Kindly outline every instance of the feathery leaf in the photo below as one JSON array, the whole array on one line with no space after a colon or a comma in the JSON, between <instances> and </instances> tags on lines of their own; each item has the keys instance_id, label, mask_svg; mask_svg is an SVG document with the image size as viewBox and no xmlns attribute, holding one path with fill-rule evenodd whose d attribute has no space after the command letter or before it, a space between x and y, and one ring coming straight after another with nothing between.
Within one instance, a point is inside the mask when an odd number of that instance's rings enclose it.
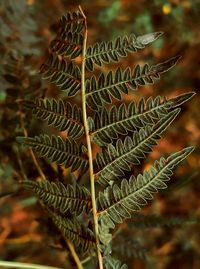
<instances>
[{"instance_id":1,"label":"feathery leaf","mask_svg":"<svg viewBox=\"0 0 200 269\"><path fill-rule=\"evenodd\" d=\"M136 211L141 209L141 207L147 204L147 200L153 199L152 193L156 192L160 189L165 189L167 186L165 182L170 180L170 176L173 174L172 170L191 153L194 149L194 147L189 147L173 154L166 159L161 157L159 161L156 161L152 167L148 171L144 171L144 173L137 176L137 178L131 176L129 180L123 179L121 183L121 188L116 183L112 186L107 187L104 192L100 192L97 200L98 208L98 214L105 223L109 223L109 226L115 227L115 223L121 223L123 219L130 218L131 216L129 211Z\"/></svg>"},{"instance_id":2,"label":"feathery leaf","mask_svg":"<svg viewBox=\"0 0 200 269\"><path fill-rule=\"evenodd\" d=\"M76 248L80 249L82 253L83 252L90 251L90 250L95 248L95 238L93 232L82 224L80 224L76 218L71 218L71 219L63 217L54 213L49 210L49 213L54 223L63 234L63 235L71 241L72 241Z\"/></svg>"},{"instance_id":3,"label":"feathery leaf","mask_svg":"<svg viewBox=\"0 0 200 269\"><path fill-rule=\"evenodd\" d=\"M126 236L127 235L123 234L119 236L114 240L113 245L113 252L117 253L121 257L125 257L126 259L132 257L139 259L144 260L146 259L147 249L143 248L145 247L141 245L139 241L134 238L130 238L130 235Z\"/></svg>"},{"instance_id":4,"label":"feathery leaf","mask_svg":"<svg viewBox=\"0 0 200 269\"><path fill-rule=\"evenodd\" d=\"M107 150L97 154L96 161L100 171L95 174L96 179L98 179L98 183L104 186L108 184L112 184L115 179L124 175L124 171L130 171L130 164L134 164L136 165L140 164L140 159L143 159L147 153L151 152L153 146L157 145L157 141L161 136L161 135L176 117L181 110L178 108L173 111L169 113L154 125L152 126L147 125L146 127L134 132L132 138L127 135L123 143L121 139L118 139L115 147L111 144L108 145Z\"/></svg>"},{"instance_id":5,"label":"feathery leaf","mask_svg":"<svg viewBox=\"0 0 200 269\"><path fill-rule=\"evenodd\" d=\"M69 10L66 14L61 17L59 24L59 31L60 33L67 32L79 33L83 30L84 24L85 19L84 18L81 12L79 11L73 12L69 12Z\"/></svg>"},{"instance_id":6,"label":"feathery leaf","mask_svg":"<svg viewBox=\"0 0 200 269\"><path fill-rule=\"evenodd\" d=\"M132 221L128 221L128 225L130 229L131 228L134 227L142 229L141 228L147 229L148 228L153 228L163 226L171 227L172 226L183 226L187 225L194 224L198 221L197 218L191 217L174 216L170 217L171 216L150 215L143 215L145 214L137 213L137 215L134 211L134 213L131 217Z\"/></svg>"},{"instance_id":7,"label":"feathery leaf","mask_svg":"<svg viewBox=\"0 0 200 269\"><path fill-rule=\"evenodd\" d=\"M79 108L75 105L72 106L69 102L64 103L62 99L57 100L52 98L53 99L45 99L37 98L33 101L25 100L23 101L23 105L28 108L31 108L34 116L39 119L46 120L48 125L52 125L60 131L67 131L68 136L74 138L72 139L77 139L81 137L83 135L84 131L84 126L82 122L82 112L80 108Z\"/></svg>"},{"instance_id":8,"label":"feathery leaf","mask_svg":"<svg viewBox=\"0 0 200 269\"><path fill-rule=\"evenodd\" d=\"M115 258L109 255L108 255L104 257L104 261L105 267L107 269L128 269L128 266L126 264L122 264L122 262Z\"/></svg>"},{"instance_id":9,"label":"feathery leaf","mask_svg":"<svg viewBox=\"0 0 200 269\"><path fill-rule=\"evenodd\" d=\"M91 208L91 197L90 193L86 187L77 184L73 186L69 184L65 187L61 182L49 182L48 180L44 180L40 182L37 182L29 180L26 180L22 182L24 186L32 190L46 205L51 206L57 209L62 213L69 212L72 214L80 215L85 209L88 213Z\"/></svg>"},{"instance_id":10,"label":"feathery leaf","mask_svg":"<svg viewBox=\"0 0 200 269\"><path fill-rule=\"evenodd\" d=\"M189 92L168 100L164 99L162 102L160 96L157 96L155 99L149 98L145 101L144 98L140 99L139 103L131 102L127 107L123 102L118 109L114 104L109 110L106 108L94 112L93 117L88 117L88 121L90 132L91 140L95 143L102 147L107 145L108 143L112 143L114 139L117 139L119 134L122 135L126 135L130 132L133 132L139 128L154 124L168 113L170 109L181 105L192 97L194 94L193 92Z\"/></svg>"},{"instance_id":11,"label":"feathery leaf","mask_svg":"<svg viewBox=\"0 0 200 269\"><path fill-rule=\"evenodd\" d=\"M126 36L122 37L118 37L113 41L104 42L104 41L100 43L96 43L92 46L89 46L87 50L86 59L86 66L88 70L93 71L94 67L94 63L100 66L104 63L109 64L107 63L114 62L118 62L121 57L126 57L128 52L135 52L139 49L144 49L147 44L151 43L156 40L156 39L162 35L162 32L154 32L156 33L152 33L141 36L136 37L133 33L128 37Z\"/></svg>"},{"instance_id":12,"label":"feathery leaf","mask_svg":"<svg viewBox=\"0 0 200 269\"><path fill-rule=\"evenodd\" d=\"M65 32L61 32L60 34L59 32L55 39L51 41L50 45L50 49L51 53L56 53L57 55L61 55L65 57L69 57L69 58L73 59L79 56L82 52L83 39L83 35L81 33Z\"/></svg>"},{"instance_id":13,"label":"feathery leaf","mask_svg":"<svg viewBox=\"0 0 200 269\"><path fill-rule=\"evenodd\" d=\"M164 62L150 67L147 63L142 68L139 64L132 70L129 68L123 71L120 66L114 74L111 70L108 74L101 73L98 79L94 76L86 80L86 92L87 104L91 109L96 110L104 105L104 103L111 103L112 101L111 99L112 97L116 99L121 100L121 93L128 94L128 89L135 90L140 86L153 83L155 78L160 78L160 74L165 72L172 68L177 62L180 57L178 56L170 59Z\"/></svg>"},{"instance_id":14,"label":"feathery leaf","mask_svg":"<svg viewBox=\"0 0 200 269\"><path fill-rule=\"evenodd\" d=\"M43 73L43 78L48 80L53 83L60 88L60 90L64 91L66 96L74 96L81 88L81 73L79 68L76 64L72 62L68 63L67 62L63 57L59 57L55 55L52 54L51 53L45 63L43 63L40 69L40 72Z\"/></svg>"},{"instance_id":15,"label":"feathery leaf","mask_svg":"<svg viewBox=\"0 0 200 269\"><path fill-rule=\"evenodd\" d=\"M67 167L71 167L72 172L80 168L82 172L83 173L87 171L88 167L88 161L85 155L83 155L82 151L81 146L71 139L69 139L63 140L61 137L53 135L50 138L49 136L45 134L46 135L41 135L33 137L17 137L17 140L22 143L33 148L34 151L38 153L40 157L47 157L50 161L55 162L58 164L63 164Z\"/></svg>"}]
</instances>

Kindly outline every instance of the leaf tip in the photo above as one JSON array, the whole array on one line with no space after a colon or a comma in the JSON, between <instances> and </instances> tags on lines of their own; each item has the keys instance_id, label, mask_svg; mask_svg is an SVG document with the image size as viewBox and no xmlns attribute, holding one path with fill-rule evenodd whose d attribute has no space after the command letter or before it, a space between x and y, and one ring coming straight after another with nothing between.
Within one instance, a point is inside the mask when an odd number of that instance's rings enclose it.
<instances>
[{"instance_id":1,"label":"leaf tip","mask_svg":"<svg viewBox=\"0 0 200 269\"><path fill-rule=\"evenodd\" d=\"M197 94L194 92L187 92L189 93L184 93L172 99L173 103L173 107L176 107L181 105L189 100L195 95Z\"/></svg>"},{"instance_id":2,"label":"leaf tip","mask_svg":"<svg viewBox=\"0 0 200 269\"><path fill-rule=\"evenodd\" d=\"M195 146L188 146L190 147L185 147L187 148L183 149L183 153L187 154L185 155L187 156L193 152L195 148Z\"/></svg>"}]
</instances>

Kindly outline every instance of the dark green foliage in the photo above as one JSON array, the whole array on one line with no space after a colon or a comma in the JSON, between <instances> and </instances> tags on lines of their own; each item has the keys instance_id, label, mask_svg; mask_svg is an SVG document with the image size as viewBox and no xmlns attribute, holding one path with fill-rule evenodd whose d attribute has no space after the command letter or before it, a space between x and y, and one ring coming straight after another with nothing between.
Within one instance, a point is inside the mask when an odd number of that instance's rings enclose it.
<instances>
[{"instance_id":1,"label":"dark green foliage","mask_svg":"<svg viewBox=\"0 0 200 269\"><path fill-rule=\"evenodd\" d=\"M100 146L104 146L108 144L113 142L113 140L118 138L118 135L127 135L128 132L133 132L137 129L143 127L147 125L153 125L156 121L160 119L164 116L173 108L178 106L182 104L191 98L195 93L186 93L171 99L161 101L161 97L157 96L154 100L150 97L145 102L144 98L141 98L137 105L135 102L129 103L127 107L123 102L118 109L115 105L108 109L104 107L103 109L94 113L93 118L89 116L88 121L90 129L90 133L92 141Z\"/></svg>"},{"instance_id":2,"label":"dark green foliage","mask_svg":"<svg viewBox=\"0 0 200 269\"><path fill-rule=\"evenodd\" d=\"M82 224L75 218L66 218L49 211L49 213L53 221L58 228L62 233L67 238L74 243L75 247L79 249L82 253L83 252L89 251L95 247L95 240L93 232Z\"/></svg>"},{"instance_id":3,"label":"dark green foliage","mask_svg":"<svg viewBox=\"0 0 200 269\"><path fill-rule=\"evenodd\" d=\"M146 45L155 41L158 37L162 35L162 32L154 32L156 33L152 33L137 37L133 34L128 37L126 36L117 38L113 41L97 43L87 48L86 62L86 66L88 70L93 71L94 67L94 63L100 66L104 63L109 64L107 63L114 62L118 62L121 57L127 57L129 51L130 52L136 52L137 50L145 48Z\"/></svg>"},{"instance_id":4,"label":"dark green foliage","mask_svg":"<svg viewBox=\"0 0 200 269\"><path fill-rule=\"evenodd\" d=\"M164 226L168 227L175 226L183 226L191 224L195 224L197 222L197 218L193 218L178 216L169 216L149 215L144 215L140 213L134 214L136 213L134 213L131 218L131 221L128 222L128 226L131 228L135 227L138 228L142 229L143 228L145 229L159 227Z\"/></svg>"},{"instance_id":5,"label":"dark green foliage","mask_svg":"<svg viewBox=\"0 0 200 269\"><path fill-rule=\"evenodd\" d=\"M77 12L72 12L74 13L69 12L64 16L61 18L57 35L50 45L50 51L55 54L64 56L73 59L80 55L82 51L83 38L83 34L81 33L84 27L85 23L84 19L81 13L79 11Z\"/></svg>"},{"instance_id":6,"label":"dark green foliage","mask_svg":"<svg viewBox=\"0 0 200 269\"><path fill-rule=\"evenodd\" d=\"M41 136L29 137L18 137L18 141L32 147L34 151L38 153L40 157L47 157L50 161L65 165L67 167L71 167L72 172L80 168L82 172L83 173L87 171L88 167L88 161L86 157L84 155L82 151L82 146L77 144L74 140L70 139L63 140L61 137L53 135L50 137L47 135L39 135Z\"/></svg>"},{"instance_id":7,"label":"dark green foliage","mask_svg":"<svg viewBox=\"0 0 200 269\"><path fill-rule=\"evenodd\" d=\"M116 223L122 223L124 219L132 217L128 211L135 211L140 210L142 206L146 205L147 201L153 199L152 193L156 193L159 189L163 189L168 186L164 183L169 180L172 174L172 170L195 149L192 147L188 147L179 152L173 154L166 159L162 157L159 161L156 161L149 171L144 171L143 175L139 174L137 177L131 176L129 180L123 178L120 188L116 183L112 186L107 187L104 192L100 192L97 200L98 208L98 213L102 220L106 223L111 227L114 228Z\"/></svg>"},{"instance_id":8,"label":"dark green foliage","mask_svg":"<svg viewBox=\"0 0 200 269\"><path fill-rule=\"evenodd\" d=\"M130 164L136 165L140 164L140 159L145 158L146 154L151 152L153 146L157 145L157 141L161 136L162 132L167 128L176 117L180 110L181 109L176 109L169 113L154 125L152 126L147 125L146 127L142 128L138 131L135 131L132 138L127 135L123 143L121 139L117 140L116 146L109 144L106 150L101 153L97 154L96 161L100 171L95 174L95 177L98 178L98 183L105 186L108 184L112 184L117 178L124 176L124 171L130 171Z\"/></svg>"},{"instance_id":9,"label":"dark green foliage","mask_svg":"<svg viewBox=\"0 0 200 269\"><path fill-rule=\"evenodd\" d=\"M109 255L105 257L104 260L105 265L106 269L128 269L127 265L126 264L122 264L122 262L115 258Z\"/></svg>"},{"instance_id":10,"label":"dark green foliage","mask_svg":"<svg viewBox=\"0 0 200 269\"><path fill-rule=\"evenodd\" d=\"M23 101L23 105L28 108L31 108L34 116L39 119L46 120L48 125L52 125L60 131L67 131L68 137L72 137L73 139L77 139L81 137L83 135L84 131L84 127L82 121L82 113L80 109L80 108L75 105L72 106L69 102L64 103L62 99L57 100L55 99L45 99L37 98L33 101Z\"/></svg>"},{"instance_id":11,"label":"dark green foliage","mask_svg":"<svg viewBox=\"0 0 200 269\"><path fill-rule=\"evenodd\" d=\"M79 33L65 32L60 32L56 37L51 43L50 45L50 49L52 53L57 53L55 54L61 55L65 57L69 57L72 59L76 58L77 57L81 54L82 51L83 35Z\"/></svg>"},{"instance_id":12,"label":"dark green foliage","mask_svg":"<svg viewBox=\"0 0 200 269\"><path fill-rule=\"evenodd\" d=\"M87 188L84 187L77 184L73 186L69 184L65 187L61 182L55 182L50 183L48 180L39 182L29 181L31 180L22 181L24 186L32 190L47 206L51 206L58 210L62 213L70 212L71 214L80 215L85 209L88 213L91 208L91 197L90 193Z\"/></svg>"},{"instance_id":13,"label":"dark green foliage","mask_svg":"<svg viewBox=\"0 0 200 269\"><path fill-rule=\"evenodd\" d=\"M101 73L98 79L94 76L87 80L86 81L86 90L87 104L91 109L96 110L100 107L107 103L112 103L111 97L121 101L121 93L128 94L130 88L132 90L137 90L138 86L142 86L153 83L155 78L160 78L160 74L166 72L175 65L180 57L178 56L172 58L165 62L150 67L147 63L142 68L139 64L132 70L129 68L123 71L120 66L114 74L111 70L108 74Z\"/></svg>"},{"instance_id":14,"label":"dark green foliage","mask_svg":"<svg viewBox=\"0 0 200 269\"><path fill-rule=\"evenodd\" d=\"M130 235L126 235L122 234L124 235L119 235L117 238L117 240L114 239L113 246L113 250L118 256L126 258L126 259L129 258L133 257L138 259L145 260L146 258L147 250L141 245L139 241L130 237Z\"/></svg>"},{"instance_id":15,"label":"dark green foliage","mask_svg":"<svg viewBox=\"0 0 200 269\"><path fill-rule=\"evenodd\" d=\"M50 54L48 58L45 63L43 63L39 71L43 74L43 78L48 80L53 83L57 86L63 91L64 91L66 96L72 96L74 95L80 90L81 86L81 75L79 67L74 63L72 62L68 63L64 58L60 57L60 58L56 55Z\"/></svg>"},{"instance_id":16,"label":"dark green foliage","mask_svg":"<svg viewBox=\"0 0 200 269\"><path fill-rule=\"evenodd\" d=\"M79 33L83 30L84 24L84 18L80 11L72 12L67 11L66 14L61 17L59 24L59 29L60 33L66 32Z\"/></svg>"},{"instance_id":17,"label":"dark green foliage","mask_svg":"<svg viewBox=\"0 0 200 269\"><path fill-rule=\"evenodd\" d=\"M64 173L57 167L56 171L50 182L46 180L39 182L26 180L22 183L33 191L45 205L54 223L64 236L73 243L77 251L83 252L100 250L106 269L127 269L127 266L110 255L112 251L113 237L110 230L130 217L132 213L138 211L152 199L154 193L167 187L166 183L173 173L173 169L193 151L193 147L188 147L166 158L161 157L148 171L143 171L135 177L132 172L134 167L146 158L161 137L162 133L169 127L181 110L180 106L191 98L195 94L191 91L170 99L162 98L158 96L154 98L150 97L146 100L142 98L137 102L113 104L114 99L121 100L124 94L129 94L129 90L134 91L140 86L153 83L163 73L174 67L180 57L173 57L166 61L155 65L136 65L133 69L128 68L124 70L119 66L115 72L101 73L98 78L93 74L89 77L85 77L85 68L92 72L96 64L100 66L114 62L118 62L122 57L126 57L129 52L135 52L156 40L163 33L157 32L137 37L133 34L128 37L118 37L114 41L102 42L86 47L83 42L86 35L86 20L81 10L76 12L69 12L60 19L57 35L50 45L49 56L41 68L44 77L64 91L64 97L56 99L39 98L23 101L25 107L31 109L34 116L45 121L60 131L66 131L67 138L63 140L60 136L43 134L33 137L18 137L18 141L32 148L41 157L47 157L50 161L66 167L71 167L71 172L81 169L77 179L78 183L72 185L64 181ZM132 248L131 254L143 257L140 246L130 240L128 248ZM81 180L87 181L88 174L91 180L91 192L85 187L80 184ZM94 159L92 143L98 144L99 148ZM102 187L102 192L94 185L93 177ZM78 64L81 58L82 63L81 70ZM89 172L84 178L83 176L89 167ZM78 107L81 99L82 108ZM84 144L83 138L88 143ZM75 58L81 55L79 59Z\"/></svg>"}]
</instances>

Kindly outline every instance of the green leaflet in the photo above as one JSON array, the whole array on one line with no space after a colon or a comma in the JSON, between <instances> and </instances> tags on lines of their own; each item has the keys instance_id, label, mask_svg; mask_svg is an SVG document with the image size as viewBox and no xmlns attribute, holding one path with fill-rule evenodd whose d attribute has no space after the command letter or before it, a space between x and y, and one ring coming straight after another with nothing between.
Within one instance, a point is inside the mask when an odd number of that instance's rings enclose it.
<instances>
[{"instance_id":1,"label":"green leaflet","mask_svg":"<svg viewBox=\"0 0 200 269\"><path fill-rule=\"evenodd\" d=\"M61 55L65 57L69 57L69 58L73 59L79 56L82 52L83 38L83 34L79 32L76 32L74 33L70 31L66 31L60 30L62 31L58 31L58 33L55 39L51 41L50 45L50 49L51 53L56 53L57 55ZM64 28L63 26L62 30Z\"/></svg>"},{"instance_id":2,"label":"green leaflet","mask_svg":"<svg viewBox=\"0 0 200 269\"><path fill-rule=\"evenodd\" d=\"M145 260L147 255L146 255L148 251L144 247L144 246L139 243L141 242L134 237L131 237L125 233L121 233L114 239L113 246L113 252L117 254L121 257L128 258L132 257L138 259ZM134 221L135 220L131 221L134 222Z\"/></svg>"},{"instance_id":3,"label":"green leaflet","mask_svg":"<svg viewBox=\"0 0 200 269\"><path fill-rule=\"evenodd\" d=\"M131 217L131 221L128 221L127 225L128 223L129 228L133 228L145 229L158 227L167 226L165 227L180 226L184 226L197 223L197 218L192 217L176 216L172 216L152 215L146 215L139 213L134 213Z\"/></svg>"},{"instance_id":4,"label":"green leaflet","mask_svg":"<svg viewBox=\"0 0 200 269\"><path fill-rule=\"evenodd\" d=\"M91 197L90 193L87 188L84 187L77 184L73 186L69 184L65 186L60 182L50 182L47 180L38 182L27 180L22 182L24 186L30 189L48 206L51 206L58 210L62 213L69 212L72 214L79 215L85 210L89 212L91 208Z\"/></svg>"},{"instance_id":5,"label":"green leaflet","mask_svg":"<svg viewBox=\"0 0 200 269\"><path fill-rule=\"evenodd\" d=\"M101 107L108 103L112 103L112 98L119 100L121 100L121 93L128 94L129 89L136 90L140 86L153 83L155 78L160 78L160 74L166 72L170 69L176 64L180 57L178 56L170 59L164 62L150 67L147 63L142 68L139 64L132 70L129 68L123 71L120 66L114 74L111 70L108 74L101 73L98 79L94 76L86 80L86 89L87 105L93 110L97 110Z\"/></svg>"},{"instance_id":6,"label":"green leaflet","mask_svg":"<svg viewBox=\"0 0 200 269\"><path fill-rule=\"evenodd\" d=\"M80 168L82 172L82 173L86 172L88 168L88 160L82 152L81 146L71 139L69 139L63 140L61 137L52 135L51 137L45 134L46 135L41 135L33 137L16 137L19 142L32 147L34 151L38 153L40 157L47 157L50 161L55 162L58 164L63 164L67 167L71 167L72 172Z\"/></svg>"},{"instance_id":7,"label":"green leaflet","mask_svg":"<svg viewBox=\"0 0 200 269\"><path fill-rule=\"evenodd\" d=\"M78 12L69 12L64 16L62 16L60 20L59 27L56 38L52 41L50 45L50 49L51 53L55 53L55 54L64 56L73 59L77 57L81 54L82 50L83 40L83 32L85 24L85 20L83 16L80 11L76 11Z\"/></svg>"},{"instance_id":8,"label":"green leaflet","mask_svg":"<svg viewBox=\"0 0 200 269\"><path fill-rule=\"evenodd\" d=\"M81 88L81 75L80 68L73 62L68 63L65 59L53 54L50 54L47 59L45 63L43 63L39 71L43 74L43 78L48 80L53 83L60 88L60 90L64 91L66 96L74 96Z\"/></svg>"},{"instance_id":9,"label":"green leaflet","mask_svg":"<svg viewBox=\"0 0 200 269\"><path fill-rule=\"evenodd\" d=\"M73 243L78 250L79 248L81 252L91 251L95 246L95 238L93 232L88 228L82 224L75 218L71 218L71 219L58 215L54 213L49 210L49 213L54 223L66 238L73 242Z\"/></svg>"},{"instance_id":10,"label":"green leaflet","mask_svg":"<svg viewBox=\"0 0 200 269\"><path fill-rule=\"evenodd\" d=\"M144 171L144 173L137 176L137 178L131 176L129 180L123 179L119 188L117 184L107 187L104 192L100 192L97 200L98 208L98 214L101 219L111 227L114 228L116 223L121 223L124 219L132 217L128 211L135 211L140 210L142 206L146 205L147 201L153 199L152 193L156 193L159 189L163 189L168 186L164 182L169 181L170 177L173 173L172 170L191 153L194 149L194 147L189 147L178 152L173 154L166 159L161 157L159 161L155 161L154 165L148 171Z\"/></svg>"},{"instance_id":11,"label":"green leaflet","mask_svg":"<svg viewBox=\"0 0 200 269\"><path fill-rule=\"evenodd\" d=\"M114 104L110 109L104 108L99 111L95 111L94 116L88 118L91 140L95 143L102 147L107 145L108 143L112 143L114 139L117 139L119 135L126 135L130 132L133 132L139 128L154 124L160 119L164 116L173 108L178 106L182 104L191 98L195 94L192 92L183 94L171 99L161 101L161 97L157 96L155 99L149 98L145 101L143 97L138 103L133 102L129 103L127 107L123 102L118 109Z\"/></svg>"},{"instance_id":12,"label":"green leaflet","mask_svg":"<svg viewBox=\"0 0 200 269\"><path fill-rule=\"evenodd\" d=\"M72 12L67 11L66 14L61 17L59 24L59 32L67 32L80 33L83 29L85 24L84 22L84 18L80 11Z\"/></svg>"},{"instance_id":13,"label":"green leaflet","mask_svg":"<svg viewBox=\"0 0 200 269\"><path fill-rule=\"evenodd\" d=\"M122 262L115 258L110 255L108 255L104 257L104 261L105 267L107 269L128 269L128 266L126 264L122 264Z\"/></svg>"},{"instance_id":14,"label":"green leaflet","mask_svg":"<svg viewBox=\"0 0 200 269\"><path fill-rule=\"evenodd\" d=\"M140 163L140 159L145 157L147 153L151 152L153 146L157 145L157 141L161 136L161 135L176 117L181 109L177 108L165 116L153 126L148 125L140 130L133 133L133 137L126 136L126 137L123 143L121 139L118 139L115 147L111 144L108 145L107 150L103 151L102 153L98 153L96 157L96 161L100 171L95 174L95 176L100 184L107 187L107 184L112 184L114 180L124 175L124 171L130 171L130 164L138 165Z\"/></svg>"},{"instance_id":15,"label":"green leaflet","mask_svg":"<svg viewBox=\"0 0 200 269\"><path fill-rule=\"evenodd\" d=\"M37 98L33 101L23 101L24 106L32 109L32 112L35 117L39 119L46 120L48 125L52 125L60 131L67 131L68 137L72 137L73 139L77 139L81 137L83 135L84 131L84 127L82 121L82 113L80 108L79 108L75 105L72 106L69 102L64 103L62 99L57 100L55 99L45 99Z\"/></svg>"},{"instance_id":16,"label":"green leaflet","mask_svg":"<svg viewBox=\"0 0 200 269\"><path fill-rule=\"evenodd\" d=\"M121 57L126 57L129 51L130 52L135 52L139 49L144 49L147 44L151 43L156 40L156 39L162 35L162 32L154 32L156 33L152 33L137 37L133 34L128 37L127 36L121 37L116 38L114 41L112 41L97 43L87 48L86 63L86 68L91 71L93 71L94 67L94 63L100 66L104 63L109 64L107 63L114 62L118 62Z\"/></svg>"}]
</instances>

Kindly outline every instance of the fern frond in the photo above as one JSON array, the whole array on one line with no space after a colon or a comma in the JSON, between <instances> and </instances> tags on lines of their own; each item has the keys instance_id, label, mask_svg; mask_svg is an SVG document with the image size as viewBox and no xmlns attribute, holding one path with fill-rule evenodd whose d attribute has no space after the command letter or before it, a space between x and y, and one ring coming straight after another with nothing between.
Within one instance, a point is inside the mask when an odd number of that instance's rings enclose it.
<instances>
[{"instance_id":1,"label":"fern frond","mask_svg":"<svg viewBox=\"0 0 200 269\"><path fill-rule=\"evenodd\" d=\"M88 167L88 161L85 155L83 154L81 146L71 139L69 139L63 140L61 137L53 135L51 137L45 134L46 135L41 135L33 137L16 137L19 142L31 147L32 147L34 151L38 153L40 157L47 157L50 161L55 162L58 164L63 164L67 167L71 167L71 171L74 171L80 168L82 172L83 173L87 171Z\"/></svg>"},{"instance_id":2,"label":"fern frond","mask_svg":"<svg viewBox=\"0 0 200 269\"><path fill-rule=\"evenodd\" d=\"M117 139L116 147L111 144L108 145L107 150L97 154L96 161L100 171L95 174L96 178L101 185L106 186L112 183L116 178L124 176L124 171L130 171L130 164L134 164L136 165L140 164L140 159L143 159L147 153L151 152L153 146L157 145L157 141L161 136L161 135L176 117L181 110L178 108L168 114L164 117L156 124L152 126L147 125L146 127L134 132L132 138L127 135L123 143L121 139Z\"/></svg>"},{"instance_id":3,"label":"fern frond","mask_svg":"<svg viewBox=\"0 0 200 269\"><path fill-rule=\"evenodd\" d=\"M115 258L110 255L108 255L104 257L104 261L105 267L107 269L128 269L128 266L126 264L122 264L122 262Z\"/></svg>"},{"instance_id":4,"label":"fern frond","mask_svg":"<svg viewBox=\"0 0 200 269\"><path fill-rule=\"evenodd\" d=\"M134 227L142 229L142 228L145 229L159 227L165 226L169 227L176 226L183 226L197 223L197 218L192 217L174 216L170 216L150 215L144 215L140 213L135 214L135 212L132 217L131 215L132 221L128 222L128 226L131 228Z\"/></svg>"},{"instance_id":5,"label":"fern frond","mask_svg":"<svg viewBox=\"0 0 200 269\"><path fill-rule=\"evenodd\" d=\"M52 53L56 53L57 55L61 55L72 58L73 59L79 56L82 52L83 38L82 30L84 29L85 23L85 19L83 15L80 11L76 11L78 12L69 12L64 16L62 16L59 23L59 27L57 35L55 39L51 42L50 46L50 50Z\"/></svg>"},{"instance_id":6,"label":"fern frond","mask_svg":"<svg viewBox=\"0 0 200 269\"><path fill-rule=\"evenodd\" d=\"M130 239L130 235L126 236L123 234L122 236L118 236L117 239L119 240L115 240L113 243L113 251L119 255L121 257L129 258L132 257L139 259L144 260L146 259L147 249L144 248L144 246L142 246L138 240L131 238Z\"/></svg>"},{"instance_id":7,"label":"fern frond","mask_svg":"<svg viewBox=\"0 0 200 269\"><path fill-rule=\"evenodd\" d=\"M114 74L111 70L108 74L101 73L98 79L94 76L86 80L86 96L88 105L91 109L96 110L104 105L104 103L111 103L112 101L111 99L112 97L118 100L121 100L121 94L123 93L128 94L129 89L133 90L137 90L138 86L142 86L148 84L154 83L154 78L160 78L160 74L166 72L170 69L176 64L180 57L178 56L170 59L164 62L150 67L147 63L143 66L138 65L132 70L129 68L123 71L120 66Z\"/></svg>"},{"instance_id":8,"label":"fern frond","mask_svg":"<svg viewBox=\"0 0 200 269\"><path fill-rule=\"evenodd\" d=\"M84 22L85 20L81 12L79 11L73 12L69 12L69 10L66 14L61 17L59 24L59 31L60 33L65 32L79 33L83 30L84 26Z\"/></svg>"},{"instance_id":9,"label":"fern frond","mask_svg":"<svg viewBox=\"0 0 200 269\"><path fill-rule=\"evenodd\" d=\"M54 54L65 56L63 57L68 57L71 59L73 59L81 55L82 51L83 40L83 36L81 33L65 32L61 32L60 34L59 32L55 39L51 41L50 45L50 49L51 53L56 53Z\"/></svg>"},{"instance_id":10,"label":"fern frond","mask_svg":"<svg viewBox=\"0 0 200 269\"><path fill-rule=\"evenodd\" d=\"M170 109L178 106L182 104L191 98L195 94L192 92L183 94L171 99L167 100L165 98L162 102L160 95L155 98L156 99L148 98L145 102L144 98L140 99L139 103L131 102L127 107L123 102L118 109L114 104L109 110L105 107L99 111L95 111L93 117L89 117L88 120L90 131L91 140L95 143L102 147L107 145L108 143L112 143L114 139L118 139L118 135L127 135L128 132L133 132L139 128L144 127L148 124L149 125L153 125L170 111Z\"/></svg>"},{"instance_id":11,"label":"fern frond","mask_svg":"<svg viewBox=\"0 0 200 269\"><path fill-rule=\"evenodd\" d=\"M153 199L152 193L156 192L160 189L165 189L167 186L165 182L169 180L172 174L172 170L182 161L194 150L194 147L189 147L178 152L173 154L166 159L162 157L159 161L156 161L152 167L148 171L144 171L144 173L137 176L137 178L131 176L129 180L123 179L121 183L120 189L117 184L107 187L104 192L100 192L97 200L98 208L98 214L102 219L105 223L109 223L110 226L115 227L115 223L121 223L123 219L130 218L131 216L129 211L135 211L140 210L142 206L146 205L147 201Z\"/></svg>"},{"instance_id":12,"label":"fern frond","mask_svg":"<svg viewBox=\"0 0 200 269\"><path fill-rule=\"evenodd\" d=\"M51 217L54 223L63 234L68 239L73 242L74 246L82 252L90 251L95 248L95 238L93 232L82 224L75 218L70 219L61 216L49 211Z\"/></svg>"},{"instance_id":13,"label":"fern frond","mask_svg":"<svg viewBox=\"0 0 200 269\"><path fill-rule=\"evenodd\" d=\"M80 108L79 108L75 105L72 106L69 102L64 103L62 99L57 100L52 98L53 99L45 99L37 98L33 101L25 100L23 101L23 105L28 108L32 109L32 112L35 117L46 121L48 125L52 125L60 131L67 131L68 136L74 138L72 139L77 139L81 137L83 135L84 131L84 126L82 122L82 112Z\"/></svg>"},{"instance_id":14,"label":"fern frond","mask_svg":"<svg viewBox=\"0 0 200 269\"><path fill-rule=\"evenodd\" d=\"M24 186L28 188L38 196L38 198L42 200L47 206L51 206L57 209L62 213L69 212L72 214L80 215L84 211L89 212L91 208L91 197L90 193L86 187L77 184L73 186L69 184L65 186L60 182L49 182L48 180L44 180L40 182L37 182L29 180L26 180L22 182Z\"/></svg>"},{"instance_id":15,"label":"fern frond","mask_svg":"<svg viewBox=\"0 0 200 269\"><path fill-rule=\"evenodd\" d=\"M133 33L128 37L126 36L117 38L113 41L104 42L104 41L100 43L96 43L93 45L88 47L86 57L86 66L88 70L93 71L94 67L94 63L100 66L102 66L103 63L107 64L111 62L118 62L121 57L126 57L129 51L130 52L136 52L137 50L145 48L146 45L153 42L154 41L164 33L161 32L154 32L156 33L152 33L141 36L136 37Z\"/></svg>"},{"instance_id":16,"label":"fern frond","mask_svg":"<svg viewBox=\"0 0 200 269\"><path fill-rule=\"evenodd\" d=\"M74 96L81 88L81 75L80 68L76 64L72 62L68 63L67 62L63 57L59 57L56 55L50 54L47 60L42 65L39 71L43 74L43 78L48 80L53 83L60 88L60 90L64 91L66 96Z\"/></svg>"}]
</instances>

